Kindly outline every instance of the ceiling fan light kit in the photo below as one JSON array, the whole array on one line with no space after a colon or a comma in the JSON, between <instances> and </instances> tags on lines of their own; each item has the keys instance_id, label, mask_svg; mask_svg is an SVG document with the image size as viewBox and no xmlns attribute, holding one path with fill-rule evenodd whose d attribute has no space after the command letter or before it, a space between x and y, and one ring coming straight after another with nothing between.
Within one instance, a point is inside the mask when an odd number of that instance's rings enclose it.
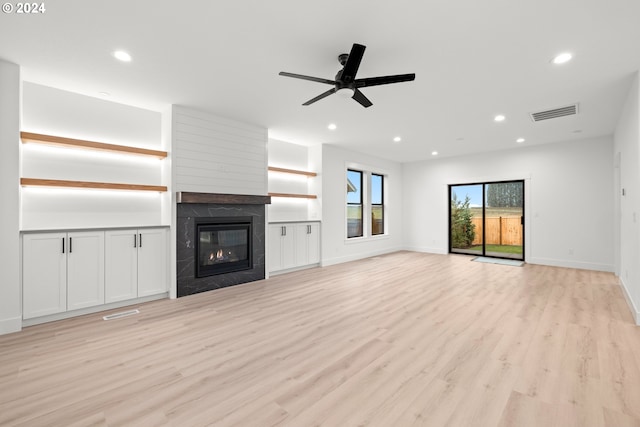
<instances>
[{"instance_id":1,"label":"ceiling fan light kit","mask_svg":"<svg viewBox=\"0 0 640 427\"><path fill-rule=\"evenodd\" d=\"M365 87L411 81L415 79L415 73L408 74L394 75L368 78L356 79L356 75L360 65L366 46L354 43L349 54L342 53L338 57L338 61L343 67L336 75L334 80L327 79L303 75L285 72L280 72L278 75L332 85L334 87L302 104L306 106L310 105L324 98L337 92L342 96L350 97L366 108L371 107L372 103L359 89Z\"/></svg>"}]
</instances>

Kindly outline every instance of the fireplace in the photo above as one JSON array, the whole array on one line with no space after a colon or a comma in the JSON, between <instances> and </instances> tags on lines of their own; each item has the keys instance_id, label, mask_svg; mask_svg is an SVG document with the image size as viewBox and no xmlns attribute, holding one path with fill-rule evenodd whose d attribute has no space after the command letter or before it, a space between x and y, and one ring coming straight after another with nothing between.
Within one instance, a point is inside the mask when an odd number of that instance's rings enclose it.
<instances>
[{"instance_id":1,"label":"fireplace","mask_svg":"<svg viewBox=\"0 0 640 427\"><path fill-rule=\"evenodd\" d=\"M237 271L251 269L253 265L252 260L252 217L239 217L225 218L217 217L215 218L197 218L195 234L197 238L196 251L196 277L200 278Z\"/></svg>"},{"instance_id":2,"label":"fireplace","mask_svg":"<svg viewBox=\"0 0 640 427\"><path fill-rule=\"evenodd\" d=\"M266 205L270 203L270 196L177 192L176 197L177 202L176 227L177 296L182 297L203 292L265 279L265 253Z\"/></svg>"}]
</instances>

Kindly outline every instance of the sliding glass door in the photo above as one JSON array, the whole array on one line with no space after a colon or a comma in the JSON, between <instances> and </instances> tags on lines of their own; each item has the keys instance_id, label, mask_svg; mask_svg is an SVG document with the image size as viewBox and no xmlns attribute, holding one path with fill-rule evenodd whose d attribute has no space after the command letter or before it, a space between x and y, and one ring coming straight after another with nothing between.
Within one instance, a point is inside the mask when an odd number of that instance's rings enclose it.
<instances>
[{"instance_id":1,"label":"sliding glass door","mask_svg":"<svg viewBox=\"0 0 640 427\"><path fill-rule=\"evenodd\" d=\"M450 214L449 229L449 244L451 253L456 253L524 260L524 180L514 181L456 185L449 185Z\"/></svg>"}]
</instances>

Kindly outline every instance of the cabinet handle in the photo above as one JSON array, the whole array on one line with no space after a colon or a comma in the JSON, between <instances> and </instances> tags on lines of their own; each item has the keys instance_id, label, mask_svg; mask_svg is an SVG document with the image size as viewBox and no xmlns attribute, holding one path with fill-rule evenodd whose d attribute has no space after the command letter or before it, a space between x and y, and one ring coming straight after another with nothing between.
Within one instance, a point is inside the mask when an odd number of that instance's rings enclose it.
<instances>
[{"instance_id":1,"label":"cabinet handle","mask_svg":"<svg viewBox=\"0 0 640 427\"><path fill-rule=\"evenodd\" d=\"M134 234L134 248L137 248L137 234Z\"/></svg>"},{"instance_id":2,"label":"cabinet handle","mask_svg":"<svg viewBox=\"0 0 640 427\"><path fill-rule=\"evenodd\" d=\"M307 225L307 234L311 234L311 226L309 225Z\"/></svg>"},{"instance_id":3,"label":"cabinet handle","mask_svg":"<svg viewBox=\"0 0 640 427\"><path fill-rule=\"evenodd\" d=\"M65 239L63 236L62 241L62 252L64 255L65 251Z\"/></svg>"},{"instance_id":4,"label":"cabinet handle","mask_svg":"<svg viewBox=\"0 0 640 427\"><path fill-rule=\"evenodd\" d=\"M69 237L69 253L72 253L72 237Z\"/></svg>"},{"instance_id":5,"label":"cabinet handle","mask_svg":"<svg viewBox=\"0 0 640 427\"><path fill-rule=\"evenodd\" d=\"M142 235L140 232L139 237L139 247L142 247Z\"/></svg>"}]
</instances>

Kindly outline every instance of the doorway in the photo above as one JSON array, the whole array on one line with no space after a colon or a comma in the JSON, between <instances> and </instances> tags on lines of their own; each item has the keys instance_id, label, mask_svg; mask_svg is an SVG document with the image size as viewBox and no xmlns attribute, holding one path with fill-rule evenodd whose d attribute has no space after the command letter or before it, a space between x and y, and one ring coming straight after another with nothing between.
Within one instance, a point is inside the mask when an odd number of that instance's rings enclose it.
<instances>
[{"instance_id":1,"label":"doorway","mask_svg":"<svg viewBox=\"0 0 640 427\"><path fill-rule=\"evenodd\" d=\"M520 260L524 260L524 180L449 185L449 252L463 254Z\"/></svg>"}]
</instances>

